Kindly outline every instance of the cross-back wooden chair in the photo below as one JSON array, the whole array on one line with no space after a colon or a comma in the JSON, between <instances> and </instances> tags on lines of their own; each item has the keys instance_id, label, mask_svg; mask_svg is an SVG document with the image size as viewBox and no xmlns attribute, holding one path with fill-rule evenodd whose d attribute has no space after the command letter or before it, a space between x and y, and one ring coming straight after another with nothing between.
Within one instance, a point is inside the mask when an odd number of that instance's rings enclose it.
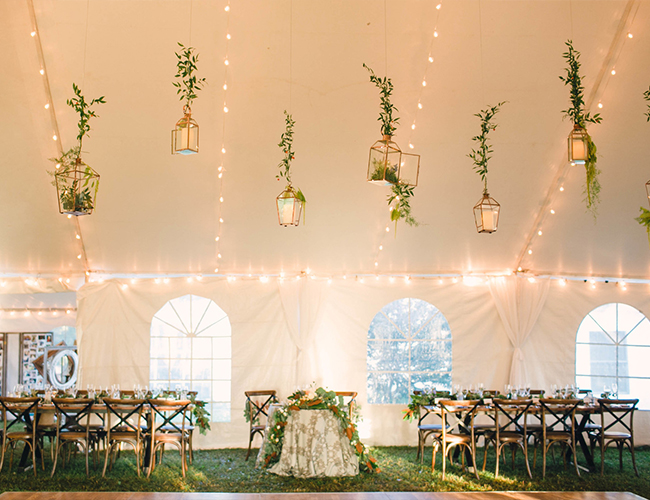
<instances>
[{"instance_id":1,"label":"cross-back wooden chair","mask_svg":"<svg viewBox=\"0 0 650 500\"><path fill-rule=\"evenodd\" d=\"M104 477L110 460L110 467L111 471L116 457L116 453L123 442L133 448L136 459L136 469L138 476L140 476L142 452L144 448L143 421L145 411L147 407L145 399L118 399L104 398L103 402L106 408L106 435L105 458L102 477Z\"/></svg>"},{"instance_id":2,"label":"cross-back wooden chair","mask_svg":"<svg viewBox=\"0 0 650 500\"><path fill-rule=\"evenodd\" d=\"M181 471L184 478L187 468L186 451L188 443L188 437L185 427L187 419L186 412L190 411L191 404L191 400L175 400L151 399L147 401L151 410L149 431L151 442L150 449L149 466L147 477L149 477L155 466L155 458L157 450L161 449L161 456L160 460L162 461L164 446L169 444L179 449L181 460Z\"/></svg>"},{"instance_id":3,"label":"cross-back wooden chair","mask_svg":"<svg viewBox=\"0 0 650 500\"><path fill-rule=\"evenodd\" d=\"M422 463L424 455L424 449L427 438L432 437L435 443L436 436L442 431L441 414L439 409L433 405L419 405L420 415L418 422L418 437L417 458L419 458ZM422 391L417 390L413 391L413 395L421 395ZM445 391L446 397L449 397L449 392ZM434 419L441 422L439 423L433 423Z\"/></svg>"},{"instance_id":4,"label":"cross-back wooden chair","mask_svg":"<svg viewBox=\"0 0 650 500\"><path fill-rule=\"evenodd\" d=\"M36 457L36 449L38 445L37 427L38 419L39 401L38 397L31 398L13 397L0 397L0 403L3 423L2 442L2 453L0 461L0 472L3 467L7 448L11 446L12 450L9 467L11 469L13 461L13 454L16 443L22 441L30 449L33 463L34 475L37 476Z\"/></svg>"},{"instance_id":5,"label":"cross-back wooden chair","mask_svg":"<svg viewBox=\"0 0 650 500\"><path fill-rule=\"evenodd\" d=\"M618 449L619 453L619 466L621 471L623 470L622 453L626 444L631 453L633 466L636 475L639 476L635 460L633 418L639 399L599 399L598 402L600 407L601 421L601 428L599 435L601 454L601 475L604 475L604 454L607 448L610 444L614 443Z\"/></svg>"},{"instance_id":6,"label":"cross-back wooden chair","mask_svg":"<svg viewBox=\"0 0 650 500\"><path fill-rule=\"evenodd\" d=\"M472 464L476 478L479 479L476 464L476 442L474 430L474 421L480 400L457 401L453 400L443 400L439 402L442 420L442 428L439 434L434 437L434 445L432 455L432 472L435 468L435 460L437 452L437 448L441 446L442 462L442 479L445 480L446 470L446 462L452 448L457 447L464 448L471 454L472 460ZM461 453L461 462L464 469L465 467L465 454Z\"/></svg>"},{"instance_id":7,"label":"cross-back wooden chair","mask_svg":"<svg viewBox=\"0 0 650 500\"><path fill-rule=\"evenodd\" d=\"M496 398L493 400L494 412L495 430L486 434L486 440L484 450L483 470L485 470L487 455L488 444L493 443L496 453L496 464L495 477L498 477L500 456L504 446L510 446L512 454L512 465L514 470L514 461L517 448L521 449L523 453L528 474L532 480L532 475L528 459L528 437L527 418L529 410L532 404L532 400L508 400Z\"/></svg>"},{"instance_id":8,"label":"cross-back wooden chair","mask_svg":"<svg viewBox=\"0 0 650 500\"><path fill-rule=\"evenodd\" d=\"M354 407L356 403L357 392L351 391L345 392L347 391L336 391L335 394L339 400L343 402L343 404L347 405L348 409L348 418L352 419Z\"/></svg>"},{"instance_id":9,"label":"cross-back wooden chair","mask_svg":"<svg viewBox=\"0 0 650 500\"><path fill-rule=\"evenodd\" d=\"M582 403L582 399L550 399L540 398L539 403L541 410L542 434L539 443L542 447L543 453L543 478L545 478L547 454L552 445L556 444L560 444L562 448L562 454L565 470L566 468L566 457L565 448L570 448L576 473L580 477L577 461L576 448L576 427L575 414L577 409ZM535 445L533 468L536 464L537 448Z\"/></svg>"},{"instance_id":10,"label":"cross-back wooden chair","mask_svg":"<svg viewBox=\"0 0 650 500\"><path fill-rule=\"evenodd\" d=\"M55 409L56 431L56 447L54 457L54 462L51 475L53 476L57 467L59 456L63 454L65 447L71 445L75 447L81 446L85 456L86 474L89 475L89 457L91 449L96 449L95 445L98 440L98 436L90 431L90 420L94 399L53 398L53 402Z\"/></svg>"},{"instance_id":11,"label":"cross-back wooden chair","mask_svg":"<svg viewBox=\"0 0 650 500\"><path fill-rule=\"evenodd\" d=\"M245 460L248 460L251 450L253 439L256 434L259 434L263 439L266 426L266 420L268 417L268 410L271 403L277 402L276 390L259 390L257 391L245 391L246 401L248 411L249 427L249 441L247 454Z\"/></svg>"}]
</instances>

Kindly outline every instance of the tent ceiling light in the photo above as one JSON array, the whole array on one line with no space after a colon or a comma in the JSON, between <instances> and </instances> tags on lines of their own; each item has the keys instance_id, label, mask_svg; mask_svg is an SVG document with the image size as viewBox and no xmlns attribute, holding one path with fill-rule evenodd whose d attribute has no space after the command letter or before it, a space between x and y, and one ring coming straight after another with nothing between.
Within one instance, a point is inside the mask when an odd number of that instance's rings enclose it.
<instances>
[{"instance_id":1,"label":"tent ceiling light","mask_svg":"<svg viewBox=\"0 0 650 500\"><path fill-rule=\"evenodd\" d=\"M573 165L580 164L584 165L587 159L588 147L588 141L589 137L586 129L579 125L575 125L568 137L568 161Z\"/></svg>"},{"instance_id":2,"label":"tent ceiling light","mask_svg":"<svg viewBox=\"0 0 650 500\"><path fill-rule=\"evenodd\" d=\"M199 127L195 120L191 118L191 109L185 105L183 109L184 115L176 124L172 134L172 154L182 154L184 155L195 154L199 152Z\"/></svg>"},{"instance_id":3,"label":"tent ceiling light","mask_svg":"<svg viewBox=\"0 0 650 500\"><path fill-rule=\"evenodd\" d=\"M476 227L479 233L492 233L497 231L498 227L500 208L500 204L490 196L486 189L483 196L473 208Z\"/></svg>"}]
</instances>

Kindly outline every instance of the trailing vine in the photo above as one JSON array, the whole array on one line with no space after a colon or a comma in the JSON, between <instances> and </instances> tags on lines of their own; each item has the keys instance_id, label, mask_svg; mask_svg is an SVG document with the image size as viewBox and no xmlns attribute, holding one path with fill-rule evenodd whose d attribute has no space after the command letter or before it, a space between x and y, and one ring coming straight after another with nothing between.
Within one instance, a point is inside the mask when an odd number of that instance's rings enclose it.
<instances>
[{"instance_id":1,"label":"trailing vine","mask_svg":"<svg viewBox=\"0 0 650 500\"><path fill-rule=\"evenodd\" d=\"M570 86L570 107L561 112L569 117L576 126L586 130L586 123L600 124L603 120L599 113L592 115L584 110L584 88L579 71L581 65L579 61L580 53L574 49L571 40L567 40L566 45L568 49L562 56L567 61L566 76L559 76L566 86ZM597 158L597 149L591 138L587 133L587 157L585 162L586 180L584 192L586 207L595 218L597 214L597 206L599 202L600 186L598 178L600 171L596 166Z\"/></svg>"},{"instance_id":2,"label":"trailing vine","mask_svg":"<svg viewBox=\"0 0 650 500\"><path fill-rule=\"evenodd\" d=\"M471 138L478 143L477 149L472 149L471 153L466 155L474 161L474 169L481 178L484 183L484 193L487 193L487 185L488 163L493 152L492 146L487 141L489 132L496 130L497 124L492 121L494 117L499 111L500 107L507 102L503 101L494 106L490 107L473 115L481 119L481 134Z\"/></svg>"},{"instance_id":3,"label":"trailing vine","mask_svg":"<svg viewBox=\"0 0 650 500\"><path fill-rule=\"evenodd\" d=\"M641 215L635 219L639 224L645 226L648 235L649 245L650 243L650 211L644 208L645 207L640 207ZM650 88L644 92L643 97L646 102L648 102L646 111L645 115L649 123L650 121Z\"/></svg>"},{"instance_id":4,"label":"trailing vine","mask_svg":"<svg viewBox=\"0 0 650 500\"><path fill-rule=\"evenodd\" d=\"M387 196L389 206L395 201L396 203L391 211L391 221L393 221L397 224L398 221L403 218L408 225L415 227L419 226L419 222L412 216L410 203L410 199L414 193L414 188L404 184L395 184L391 186L391 193Z\"/></svg>"},{"instance_id":5,"label":"trailing vine","mask_svg":"<svg viewBox=\"0 0 650 500\"><path fill-rule=\"evenodd\" d=\"M650 86L649 89L644 92L643 97L646 102L648 102L647 107L648 108L646 111L645 115L647 119L648 122L650 122Z\"/></svg>"},{"instance_id":6,"label":"trailing vine","mask_svg":"<svg viewBox=\"0 0 650 500\"><path fill-rule=\"evenodd\" d=\"M262 467L267 468L278 462L281 455L285 431L290 412L295 412L303 410L330 410L338 419L343 430L359 459L359 466L362 471L373 472L380 472L376 459L370 455L366 446L360 441L357 427L347 414L348 408L343 402L343 397L337 398L334 391L328 391L319 386L313 395L301 390L295 392L288 398L289 403L278 409L272 414L271 421L268 428L268 434L265 438L262 459Z\"/></svg>"},{"instance_id":7,"label":"trailing vine","mask_svg":"<svg viewBox=\"0 0 650 500\"><path fill-rule=\"evenodd\" d=\"M287 183L287 189L291 188L298 200L304 205L306 202L306 198L300 189L293 190L291 178L291 162L296 157L292 147L293 141L293 128L296 122L292 119L292 115L285 110L285 132L282 133L280 143L278 144L285 156L279 164L278 163L279 173L275 175L277 180L284 179Z\"/></svg>"},{"instance_id":8,"label":"trailing vine","mask_svg":"<svg viewBox=\"0 0 650 500\"><path fill-rule=\"evenodd\" d=\"M393 91L393 85L391 80L387 77L381 78L376 76L373 70L364 63L363 67L367 69L370 74L370 81L378 87L380 91L381 107L380 117L377 120L382 122L381 130L383 135L387 135L391 136L394 134L399 117L393 117L393 114L399 110L390 102L390 97Z\"/></svg>"},{"instance_id":9,"label":"trailing vine","mask_svg":"<svg viewBox=\"0 0 650 500\"><path fill-rule=\"evenodd\" d=\"M205 78L198 79L194 73L197 69L198 55L194 55L194 47L185 47L182 43L177 42L181 49L180 53L175 53L177 60L177 72L175 76L179 81L171 83L177 88L177 92L180 101L186 101L185 106L190 109L193 100L197 98L197 94L205 83Z\"/></svg>"}]
</instances>

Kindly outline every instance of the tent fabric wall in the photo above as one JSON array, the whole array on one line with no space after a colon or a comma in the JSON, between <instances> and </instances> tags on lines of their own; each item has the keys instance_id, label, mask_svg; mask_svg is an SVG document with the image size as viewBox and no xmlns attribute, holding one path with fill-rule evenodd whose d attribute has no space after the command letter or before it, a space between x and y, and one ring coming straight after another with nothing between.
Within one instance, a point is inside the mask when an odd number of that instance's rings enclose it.
<instances>
[{"instance_id":1,"label":"tent fabric wall","mask_svg":"<svg viewBox=\"0 0 650 500\"><path fill-rule=\"evenodd\" d=\"M335 280L330 284L313 280L262 283L257 280L239 280L234 282L218 279L189 283L183 278L164 284L143 280L124 288L119 281L85 285L79 292L77 328L80 335L81 384L105 385L119 382L124 389L136 383L147 384L149 372L149 333L151 318L169 299L190 293L213 299L229 316L232 326L232 402L231 423L212 423L212 432L196 438L198 447L238 447L247 445L248 426L242 416L245 390L276 389L282 399L298 388L313 383L341 391L356 390L364 419L360 427L361 437L370 445L416 445L415 425L402 420L403 405L368 405L366 390L367 331L372 319L382 307L394 300L407 297L418 298L435 305L448 320L452 332L453 384L467 385L482 382L486 387L501 389L509 380L514 349L506 333L487 285L439 284L436 280L380 281ZM628 293L612 285L592 290L587 284L570 282L561 288L554 279L548 287L547 299L537 321L521 349L529 384L547 389L554 383L565 385L574 381L575 336L581 320L590 310L604 303L617 301L629 303L644 312L650 310L650 299L641 293L641 285L628 285ZM639 444L650 444L650 419L647 412L639 412L636 429ZM523 278L507 277L510 281Z\"/></svg>"}]
</instances>

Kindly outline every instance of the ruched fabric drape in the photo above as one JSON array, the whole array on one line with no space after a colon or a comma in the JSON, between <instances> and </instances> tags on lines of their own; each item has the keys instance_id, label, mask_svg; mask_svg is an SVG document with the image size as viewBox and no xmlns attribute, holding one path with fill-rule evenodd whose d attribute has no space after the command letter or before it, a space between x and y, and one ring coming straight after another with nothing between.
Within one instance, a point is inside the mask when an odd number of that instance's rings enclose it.
<instances>
[{"instance_id":1,"label":"ruched fabric drape","mask_svg":"<svg viewBox=\"0 0 650 500\"><path fill-rule=\"evenodd\" d=\"M507 336L513 347L513 351L509 379L509 383L513 385L523 385L530 382L527 378L526 364L523 348L545 304L549 288L549 279L539 279L531 280L527 278L514 276L498 277L489 279L489 288Z\"/></svg>"}]
</instances>

